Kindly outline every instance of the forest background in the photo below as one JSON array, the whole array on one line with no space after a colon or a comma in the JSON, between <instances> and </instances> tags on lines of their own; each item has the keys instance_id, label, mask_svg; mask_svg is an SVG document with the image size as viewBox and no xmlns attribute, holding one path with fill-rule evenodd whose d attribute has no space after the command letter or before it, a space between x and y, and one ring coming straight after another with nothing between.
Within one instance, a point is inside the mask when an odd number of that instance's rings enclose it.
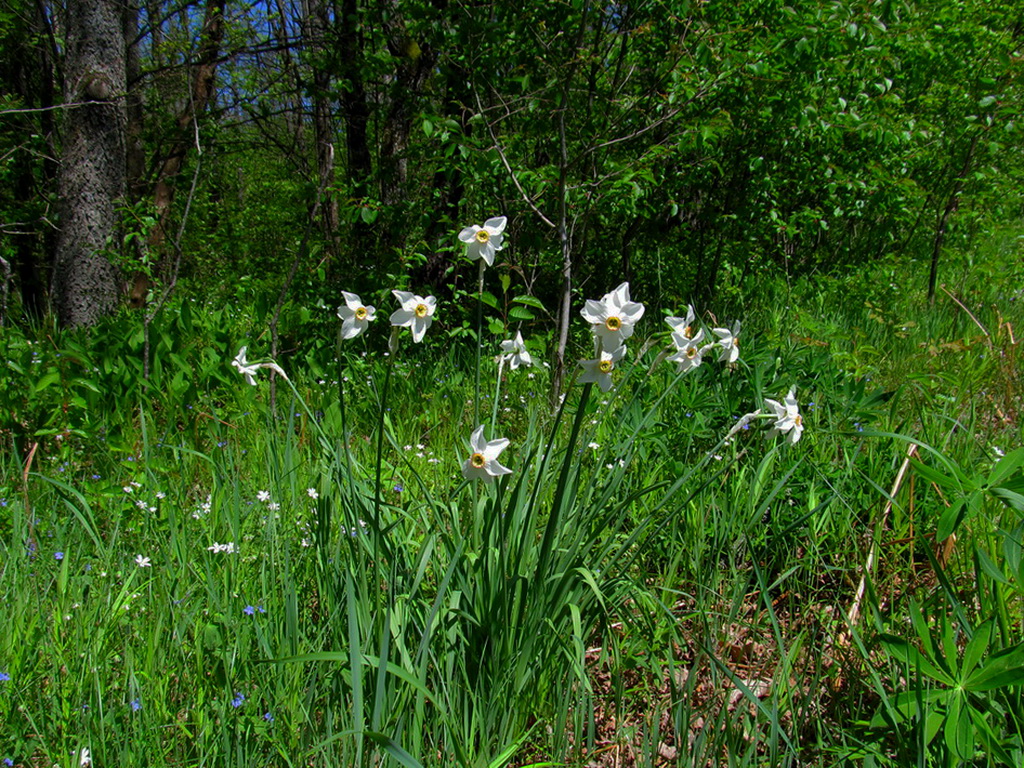
<instances>
[{"instance_id":1,"label":"forest background","mask_svg":"<svg viewBox=\"0 0 1024 768\"><path fill-rule=\"evenodd\" d=\"M1024 755L1022 380L1016 333L1021 324L1024 11L1013 1L455 2L448 0L151 0L7 0L0 9L0 445L0 606L0 758L10 765L96 764L828 765L1020 765ZM579 308L625 281L646 310L623 383L607 398L572 385L591 344ZM389 313L393 289L437 296L439 310L424 342L387 357L388 334L372 332L341 348L335 310L346 290ZM661 371L664 318L690 306L706 329L742 320L740 363L676 379ZM513 439L512 479L470 490L450 461L490 411L491 436ZM738 418L795 387L809 429L798 445L733 432ZM477 271L456 234L499 214L509 219L494 267ZM289 375L243 389L229 363L241 347ZM539 366L518 380L497 350L519 331Z\"/></svg>"}]
</instances>

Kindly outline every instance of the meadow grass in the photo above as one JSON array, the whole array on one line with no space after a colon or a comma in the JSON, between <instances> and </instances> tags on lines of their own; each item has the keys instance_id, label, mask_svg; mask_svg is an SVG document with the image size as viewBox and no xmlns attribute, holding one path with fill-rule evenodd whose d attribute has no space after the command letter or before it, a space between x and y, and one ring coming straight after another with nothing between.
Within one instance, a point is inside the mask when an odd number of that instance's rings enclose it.
<instances>
[{"instance_id":1,"label":"meadow grass","mask_svg":"<svg viewBox=\"0 0 1024 768\"><path fill-rule=\"evenodd\" d=\"M227 364L248 337L252 360L263 328L249 315L182 302L154 322L155 365L145 382L129 317L112 321L89 338L42 329L4 332L5 457L0 464L0 723L0 759L15 765L79 765L85 748L95 765L829 765L1020 764L1022 718L1020 452L1021 367L1015 335L1021 319L1017 251L1000 246L930 307L883 265L859 280L760 285L745 310L741 361L730 368L710 362L683 377L659 358L665 329L649 316L612 391L573 385L559 408L549 407L547 369L499 370L490 341L475 371L475 350L454 345L405 345L391 358L363 337L336 349L331 330L278 361L290 377L249 387ZM475 412L512 445L501 457L514 473L487 486L461 479ZM766 438L764 421L741 426L738 419L795 386L807 428L799 444Z\"/></svg>"}]
</instances>

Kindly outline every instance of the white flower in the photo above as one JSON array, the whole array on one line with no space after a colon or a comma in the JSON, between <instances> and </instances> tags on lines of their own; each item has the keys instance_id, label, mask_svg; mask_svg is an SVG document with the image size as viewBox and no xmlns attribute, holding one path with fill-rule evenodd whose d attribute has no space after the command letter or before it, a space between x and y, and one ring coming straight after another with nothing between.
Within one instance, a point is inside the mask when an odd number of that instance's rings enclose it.
<instances>
[{"instance_id":1,"label":"white flower","mask_svg":"<svg viewBox=\"0 0 1024 768\"><path fill-rule=\"evenodd\" d=\"M337 315L342 321L342 338L348 340L356 337L366 330L368 323L375 319L375 308L371 306L364 306L360 297L356 294L342 291L342 295L346 303L338 307Z\"/></svg>"},{"instance_id":2,"label":"white flower","mask_svg":"<svg viewBox=\"0 0 1024 768\"><path fill-rule=\"evenodd\" d=\"M145 557L140 554L135 557L135 562L138 567L142 568L147 567L151 567L151 562L149 557Z\"/></svg>"},{"instance_id":3,"label":"white flower","mask_svg":"<svg viewBox=\"0 0 1024 768\"><path fill-rule=\"evenodd\" d=\"M687 305L687 313L685 318L673 317L667 317L665 321L671 328L674 336L679 336L685 339L690 339L694 337L693 324L696 318L692 305ZM682 345L677 343L677 347L682 348Z\"/></svg>"},{"instance_id":4,"label":"white flower","mask_svg":"<svg viewBox=\"0 0 1024 768\"><path fill-rule=\"evenodd\" d=\"M504 359L508 361L511 368L516 369L521 365L528 367L532 365L532 358L526 349L520 332L518 332L514 340L506 340L501 342L501 347Z\"/></svg>"},{"instance_id":5,"label":"white flower","mask_svg":"<svg viewBox=\"0 0 1024 768\"><path fill-rule=\"evenodd\" d=\"M482 258L489 267L493 265L495 253L503 249L503 233L507 220L504 216L487 219L482 227L472 225L465 228L458 235L459 240L466 244L466 256L473 261Z\"/></svg>"},{"instance_id":6,"label":"white flower","mask_svg":"<svg viewBox=\"0 0 1024 768\"><path fill-rule=\"evenodd\" d=\"M80 752L80 757L79 764L80 768L89 768L92 764L90 752L88 748L82 748Z\"/></svg>"},{"instance_id":7,"label":"white flower","mask_svg":"<svg viewBox=\"0 0 1024 768\"><path fill-rule=\"evenodd\" d=\"M494 477L510 474L512 470L500 464L496 459L508 445L509 441L503 438L489 441L485 440L483 434L485 426L481 425L472 434L470 441L472 454L463 462L462 473L467 480L480 479L487 483L491 482Z\"/></svg>"},{"instance_id":8,"label":"white flower","mask_svg":"<svg viewBox=\"0 0 1024 768\"><path fill-rule=\"evenodd\" d=\"M701 365L704 350L698 346L704 337L704 332L701 328L692 338L679 334L673 333L672 339L678 351L667 358L669 361L678 363L680 373L687 372Z\"/></svg>"},{"instance_id":9,"label":"white flower","mask_svg":"<svg viewBox=\"0 0 1024 768\"><path fill-rule=\"evenodd\" d=\"M234 543L221 544L214 542L213 546L207 547L208 551L215 553L223 553L232 554L236 552L236 548Z\"/></svg>"},{"instance_id":10,"label":"white flower","mask_svg":"<svg viewBox=\"0 0 1024 768\"><path fill-rule=\"evenodd\" d=\"M270 493L265 490L261 490L257 492L257 497L258 501L265 503L269 501L271 497Z\"/></svg>"},{"instance_id":11,"label":"white flower","mask_svg":"<svg viewBox=\"0 0 1024 768\"><path fill-rule=\"evenodd\" d=\"M624 282L611 292L607 294L599 301L587 300L581 314L590 325L594 335L601 340L605 348L611 349L621 346L622 342L633 334L633 326L644 315L644 307L641 303L630 301L628 282Z\"/></svg>"},{"instance_id":12,"label":"white flower","mask_svg":"<svg viewBox=\"0 0 1024 768\"><path fill-rule=\"evenodd\" d=\"M775 413L776 418L771 435L778 434L784 434L792 445L800 440L804 427L803 421L795 397L795 387L790 389L782 404L766 398L765 402L772 408Z\"/></svg>"},{"instance_id":13,"label":"white flower","mask_svg":"<svg viewBox=\"0 0 1024 768\"><path fill-rule=\"evenodd\" d=\"M437 302L433 296L422 297L405 291L392 290L393 295L398 299L402 306L390 316L390 321L393 326L400 327L409 327L412 332L413 341L417 343L422 341L426 330L430 327Z\"/></svg>"},{"instance_id":14,"label":"white flower","mask_svg":"<svg viewBox=\"0 0 1024 768\"><path fill-rule=\"evenodd\" d=\"M319 498L318 491L314 488L311 487L307 489L307 494L311 499L315 500Z\"/></svg>"},{"instance_id":15,"label":"white flower","mask_svg":"<svg viewBox=\"0 0 1024 768\"><path fill-rule=\"evenodd\" d=\"M232 363L232 365L238 369L239 373L243 375L249 384L255 386L256 384L255 375L260 366L247 363L246 356L247 346L242 346Z\"/></svg>"},{"instance_id":16,"label":"white flower","mask_svg":"<svg viewBox=\"0 0 1024 768\"><path fill-rule=\"evenodd\" d=\"M739 356L738 337L740 330L740 324L738 320L734 325L732 330L724 328L712 328L713 332L719 337L717 343L722 349L718 362L731 363L735 363Z\"/></svg>"},{"instance_id":17,"label":"white flower","mask_svg":"<svg viewBox=\"0 0 1024 768\"><path fill-rule=\"evenodd\" d=\"M246 359L246 353L247 347L243 346L232 363L245 378L249 384L255 386L256 382L254 377L257 371L262 368L267 368L274 371L284 378L288 378L284 372L277 363L273 362L253 364L248 363Z\"/></svg>"},{"instance_id":18,"label":"white flower","mask_svg":"<svg viewBox=\"0 0 1024 768\"><path fill-rule=\"evenodd\" d=\"M580 384L596 383L602 391L606 392L610 390L612 386L611 372L615 369L616 364L623 358L626 352L626 346L619 346L611 350L602 350L600 357L592 360L579 361L584 370L578 380Z\"/></svg>"}]
</instances>

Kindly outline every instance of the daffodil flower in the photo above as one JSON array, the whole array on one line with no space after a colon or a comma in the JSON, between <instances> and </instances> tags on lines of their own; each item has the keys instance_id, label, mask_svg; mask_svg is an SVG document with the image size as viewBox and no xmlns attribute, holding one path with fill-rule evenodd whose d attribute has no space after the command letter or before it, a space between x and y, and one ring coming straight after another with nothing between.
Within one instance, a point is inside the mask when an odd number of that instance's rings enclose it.
<instances>
[{"instance_id":1,"label":"daffodil flower","mask_svg":"<svg viewBox=\"0 0 1024 768\"><path fill-rule=\"evenodd\" d=\"M511 368L516 369L521 365L528 367L532 365L532 358L526 349L520 332L518 332L514 340L506 340L501 342L502 355L503 359L508 361Z\"/></svg>"},{"instance_id":2,"label":"daffodil flower","mask_svg":"<svg viewBox=\"0 0 1024 768\"><path fill-rule=\"evenodd\" d=\"M503 215L486 220L483 227L475 225L468 226L461 231L458 236L459 240L466 244L466 254L469 259L474 260L483 259L488 266L493 266L495 253L503 249L503 234L507 220Z\"/></svg>"},{"instance_id":3,"label":"daffodil flower","mask_svg":"<svg viewBox=\"0 0 1024 768\"><path fill-rule=\"evenodd\" d=\"M704 337L704 332L701 328L692 338L679 334L673 334L672 339L677 349L676 353L668 357L669 361L678 363L680 373L687 372L701 365L704 349L699 346Z\"/></svg>"},{"instance_id":4,"label":"daffodil flower","mask_svg":"<svg viewBox=\"0 0 1024 768\"><path fill-rule=\"evenodd\" d=\"M738 336L740 331L740 324L738 320L734 325L732 330L724 328L712 328L713 332L719 337L717 343L722 349L718 362L731 363L737 362L739 355Z\"/></svg>"},{"instance_id":5,"label":"daffodil flower","mask_svg":"<svg viewBox=\"0 0 1024 768\"><path fill-rule=\"evenodd\" d=\"M417 343L422 341L426 331L431 325L436 305L436 299L432 296L423 297L405 291L393 290L393 294L401 304L401 308L393 313L389 319L393 327L409 327L412 332L413 341Z\"/></svg>"},{"instance_id":6,"label":"daffodil flower","mask_svg":"<svg viewBox=\"0 0 1024 768\"><path fill-rule=\"evenodd\" d=\"M613 349L618 347L633 334L635 323L639 321L644 313L644 307L641 303L630 301L628 282L624 282L611 292L607 294L599 301L587 300L581 314L586 321L591 324L592 331L596 338L600 339L604 348Z\"/></svg>"},{"instance_id":7,"label":"daffodil flower","mask_svg":"<svg viewBox=\"0 0 1024 768\"><path fill-rule=\"evenodd\" d=\"M623 345L610 350L602 350L599 357L592 360L579 361L584 370L579 377L578 382L582 384L595 383L602 391L606 392L610 390L612 386L611 374L617 364L624 356L627 348Z\"/></svg>"},{"instance_id":8,"label":"daffodil flower","mask_svg":"<svg viewBox=\"0 0 1024 768\"><path fill-rule=\"evenodd\" d=\"M511 474L512 470L500 464L497 459L500 454L509 444L509 440L504 438L488 441L484 439L484 426L480 425L472 434L470 439L471 455L464 462L462 466L462 475L468 480L480 479L489 484L494 477Z\"/></svg>"},{"instance_id":9,"label":"daffodil flower","mask_svg":"<svg viewBox=\"0 0 1024 768\"><path fill-rule=\"evenodd\" d=\"M696 318L692 305L687 305L687 313L685 318L673 317L667 317L665 320L672 330L674 336L681 336L686 339L690 339L694 337L693 324Z\"/></svg>"},{"instance_id":10,"label":"daffodil flower","mask_svg":"<svg viewBox=\"0 0 1024 768\"><path fill-rule=\"evenodd\" d=\"M253 364L249 364L246 359L247 346L243 346L240 350L231 364L244 376L249 384L255 386L256 384L255 375L260 366Z\"/></svg>"},{"instance_id":11,"label":"daffodil flower","mask_svg":"<svg viewBox=\"0 0 1024 768\"><path fill-rule=\"evenodd\" d=\"M771 407L776 418L770 435L783 434L792 445L800 440L804 427L803 420L795 396L795 386L789 392L782 403L766 398L765 402Z\"/></svg>"},{"instance_id":12,"label":"daffodil flower","mask_svg":"<svg viewBox=\"0 0 1024 768\"><path fill-rule=\"evenodd\" d=\"M262 368L267 368L276 372L281 376L286 379L287 377L283 370L274 362L264 363L248 363L246 356L247 346L243 346L240 350L231 364L244 376L249 384L254 386L256 385L255 374Z\"/></svg>"},{"instance_id":13,"label":"daffodil flower","mask_svg":"<svg viewBox=\"0 0 1024 768\"><path fill-rule=\"evenodd\" d=\"M364 306L360 297L356 294L342 291L342 295L346 303L338 307L337 315L342 321L342 338L347 340L358 336L365 331L369 323L375 319L375 308L371 306Z\"/></svg>"}]
</instances>

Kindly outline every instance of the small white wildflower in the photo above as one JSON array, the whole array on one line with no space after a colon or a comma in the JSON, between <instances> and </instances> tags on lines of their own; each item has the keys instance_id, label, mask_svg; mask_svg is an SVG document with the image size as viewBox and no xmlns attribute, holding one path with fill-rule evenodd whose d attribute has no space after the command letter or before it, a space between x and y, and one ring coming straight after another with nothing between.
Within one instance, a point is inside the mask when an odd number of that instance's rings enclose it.
<instances>
[{"instance_id":1,"label":"small white wildflower","mask_svg":"<svg viewBox=\"0 0 1024 768\"><path fill-rule=\"evenodd\" d=\"M147 567L151 567L151 561L149 557L145 557L140 554L135 557L135 562L138 567L142 568Z\"/></svg>"},{"instance_id":2,"label":"small white wildflower","mask_svg":"<svg viewBox=\"0 0 1024 768\"><path fill-rule=\"evenodd\" d=\"M307 494L310 498L315 500L319 498L319 492L314 488L311 487L307 489Z\"/></svg>"}]
</instances>

